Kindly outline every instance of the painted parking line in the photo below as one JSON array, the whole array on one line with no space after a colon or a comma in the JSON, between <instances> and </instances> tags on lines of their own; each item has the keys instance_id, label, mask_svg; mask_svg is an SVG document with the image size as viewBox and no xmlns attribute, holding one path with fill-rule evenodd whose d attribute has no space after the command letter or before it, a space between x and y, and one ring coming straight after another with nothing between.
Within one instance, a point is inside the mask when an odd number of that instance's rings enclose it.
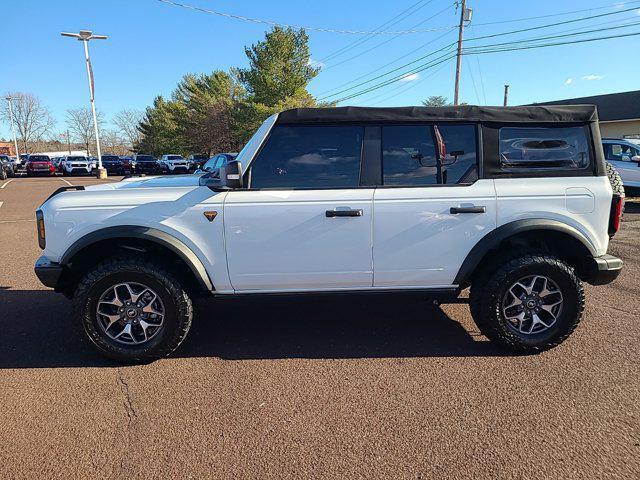
<instances>
[{"instance_id":1,"label":"painted parking line","mask_svg":"<svg viewBox=\"0 0 640 480\"><path fill-rule=\"evenodd\" d=\"M2 206L3 204L4 203L0 201L0 209Z\"/></svg>"},{"instance_id":2,"label":"painted parking line","mask_svg":"<svg viewBox=\"0 0 640 480\"><path fill-rule=\"evenodd\" d=\"M69 186L73 186L74 185L65 179L61 177L57 177L57 178L65 183Z\"/></svg>"},{"instance_id":3,"label":"painted parking line","mask_svg":"<svg viewBox=\"0 0 640 480\"><path fill-rule=\"evenodd\" d=\"M4 189L7 185L13 181L15 179L10 179L0 186L0 189Z\"/></svg>"}]
</instances>

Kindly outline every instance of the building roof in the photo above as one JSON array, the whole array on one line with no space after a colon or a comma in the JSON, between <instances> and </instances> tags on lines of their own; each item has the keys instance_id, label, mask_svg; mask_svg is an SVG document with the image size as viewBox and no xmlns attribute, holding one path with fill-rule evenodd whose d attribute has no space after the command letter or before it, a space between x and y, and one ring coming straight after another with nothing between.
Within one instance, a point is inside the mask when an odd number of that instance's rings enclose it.
<instances>
[{"instance_id":1,"label":"building roof","mask_svg":"<svg viewBox=\"0 0 640 480\"><path fill-rule=\"evenodd\" d=\"M532 105L566 105L589 104L597 106L598 114L600 121L608 121L640 119L640 90L634 91L578 98L547 102L537 103Z\"/></svg>"},{"instance_id":2,"label":"building roof","mask_svg":"<svg viewBox=\"0 0 640 480\"><path fill-rule=\"evenodd\" d=\"M515 123L556 122L597 122L597 111L593 105L561 105L559 106L525 106L503 107L474 106L426 107L399 107L385 108L363 107L305 108L287 110L279 114L277 122L283 124L342 123L355 122L369 122L373 123L402 122L408 123L415 122L455 121Z\"/></svg>"}]
</instances>

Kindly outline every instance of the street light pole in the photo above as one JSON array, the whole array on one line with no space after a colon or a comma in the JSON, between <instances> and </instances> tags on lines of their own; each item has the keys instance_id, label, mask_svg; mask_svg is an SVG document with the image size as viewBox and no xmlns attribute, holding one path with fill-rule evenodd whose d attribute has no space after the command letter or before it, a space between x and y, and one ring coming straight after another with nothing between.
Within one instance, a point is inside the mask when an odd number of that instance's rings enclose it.
<instances>
[{"instance_id":1,"label":"street light pole","mask_svg":"<svg viewBox=\"0 0 640 480\"><path fill-rule=\"evenodd\" d=\"M106 170L102 166L98 124L94 98L94 82L88 47L88 41L95 39L107 39L107 36L101 35L94 35L91 31L81 30L78 34L63 32L60 35L75 38L79 41L83 42L90 94L90 99L92 111L96 145L98 163L97 166L97 178L106 178L107 176Z\"/></svg>"},{"instance_id":2,"label":"street light pole","mask_svg":"<svg viewBox=\"0 0 640 480\"><path fill-rule=\"evenodd\" d=\"M16 165L20 163L20 158L18 150L18 146L14 118L13 119L12 102L13 98L9 95L4 98L8 103L10 120L12 131L16 156Z\"/></svg>"}]
</instances>

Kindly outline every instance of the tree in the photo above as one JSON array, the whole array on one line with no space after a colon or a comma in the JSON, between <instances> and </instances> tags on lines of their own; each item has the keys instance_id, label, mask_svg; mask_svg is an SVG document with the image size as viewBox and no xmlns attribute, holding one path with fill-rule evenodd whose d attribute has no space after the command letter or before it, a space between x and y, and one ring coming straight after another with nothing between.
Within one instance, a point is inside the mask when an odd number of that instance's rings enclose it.
<instances>
[{"instance_id":1,"label":"tree","mask_svg":"<svg viewBox=\"0 0 640 480\"><path fill-rule=\"evenodd\" d=\"M319 73L320 69L310 65L310 56L308 44L308 36L304 30L296 30L289 28L274 27L271 32L266 33L265 40L244 49L249 61L249 68L239 70L240 80L246 89L252 102L273 106L285 101L291 97L310 96L306 90L308 83Z\"/></svg>"},{"instance_id":2,"label":"tree","mask_svg":"<svg viewBox=\"0 0 640 480\"><path fill-rule=\"evenodd\" d=\"M13 119L19 141L22 143L22 149L23 153L29 153L31 144L36 141L42 140L45 135L50 132L51 128L55 125L55 121L46 106L42 104L38 97L29 93L19 92L9 92L4 96L12 96L12 101ZM11 123L8 102L6 102L0 113L3 119L9 124Z\"/></svg>"},{"instance_id":3,"label":"tree","mask_svg":"<svg viewBox=\"0 0 640 480\"><path fill-rule=\"evenodd\" d=\"M135 145L135 150L141 153L146 153L158 156L167 153L186 153L185 141L182 135L184 130L179 128L178 123L185 109L176 102L166 100L161 96L157 96L154 100L153 105L147 108L143 119L138 126L141 136L139 143Z\"/></svg>"},{"instance_id":4,"label":"tree","mask_svg":"<svg viewBox=\"0 0 640 480\"><path fill-rule=\"evenodd\" d=\"M127 109L123 109L114 116L113 123L117 128L119 133L123 138L130 150L133 151L135 146L139 143L141 134L138 127L144 116L144 113L138 110Z\"/></svg>"},{"instance_id":5,"label":"tree","mask_svg":"<svg viewBox=\"0 0 640 480\"><path fill-rule=\"evenodd\" d=\"M69 130L75 141L76 141L84 145L88 154L90 154L90 146L95 143L95 137L93 117L91 109L87 107L81 107L67 110L66 121ZM101 128L104 122L102 113L99 110L96 115L99 129Z\"/></svg>"},{"instance_id":6,"label":"tree","mask_svg":"<svg viewBox=\"0 0 640 480\"><path fill-rule=\"evenodd\" d=\"M447 97L441 96L431 96L427 98L428 99L422 101L423 106L434 107L441 107L453 105L448 101Z\"/></svg>"}]
</instances>

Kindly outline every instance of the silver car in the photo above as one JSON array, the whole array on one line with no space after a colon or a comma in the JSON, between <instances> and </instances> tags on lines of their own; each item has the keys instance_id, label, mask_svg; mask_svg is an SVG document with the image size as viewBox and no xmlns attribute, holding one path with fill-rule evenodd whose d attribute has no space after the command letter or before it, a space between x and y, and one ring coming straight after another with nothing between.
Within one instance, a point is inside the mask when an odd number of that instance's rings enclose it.
<instances>
[{"instance_id":1,"label":"silver car","mask_svg":"<svg viewBox=\"0 0 640 480\"><path fill-rule=\"evenodd\" d=\"M637 143L622 139L603 139L603 146L606 160L611 163L620 174L625 189L640 189L640 147Z\"/></svg>"}]
</instances>

